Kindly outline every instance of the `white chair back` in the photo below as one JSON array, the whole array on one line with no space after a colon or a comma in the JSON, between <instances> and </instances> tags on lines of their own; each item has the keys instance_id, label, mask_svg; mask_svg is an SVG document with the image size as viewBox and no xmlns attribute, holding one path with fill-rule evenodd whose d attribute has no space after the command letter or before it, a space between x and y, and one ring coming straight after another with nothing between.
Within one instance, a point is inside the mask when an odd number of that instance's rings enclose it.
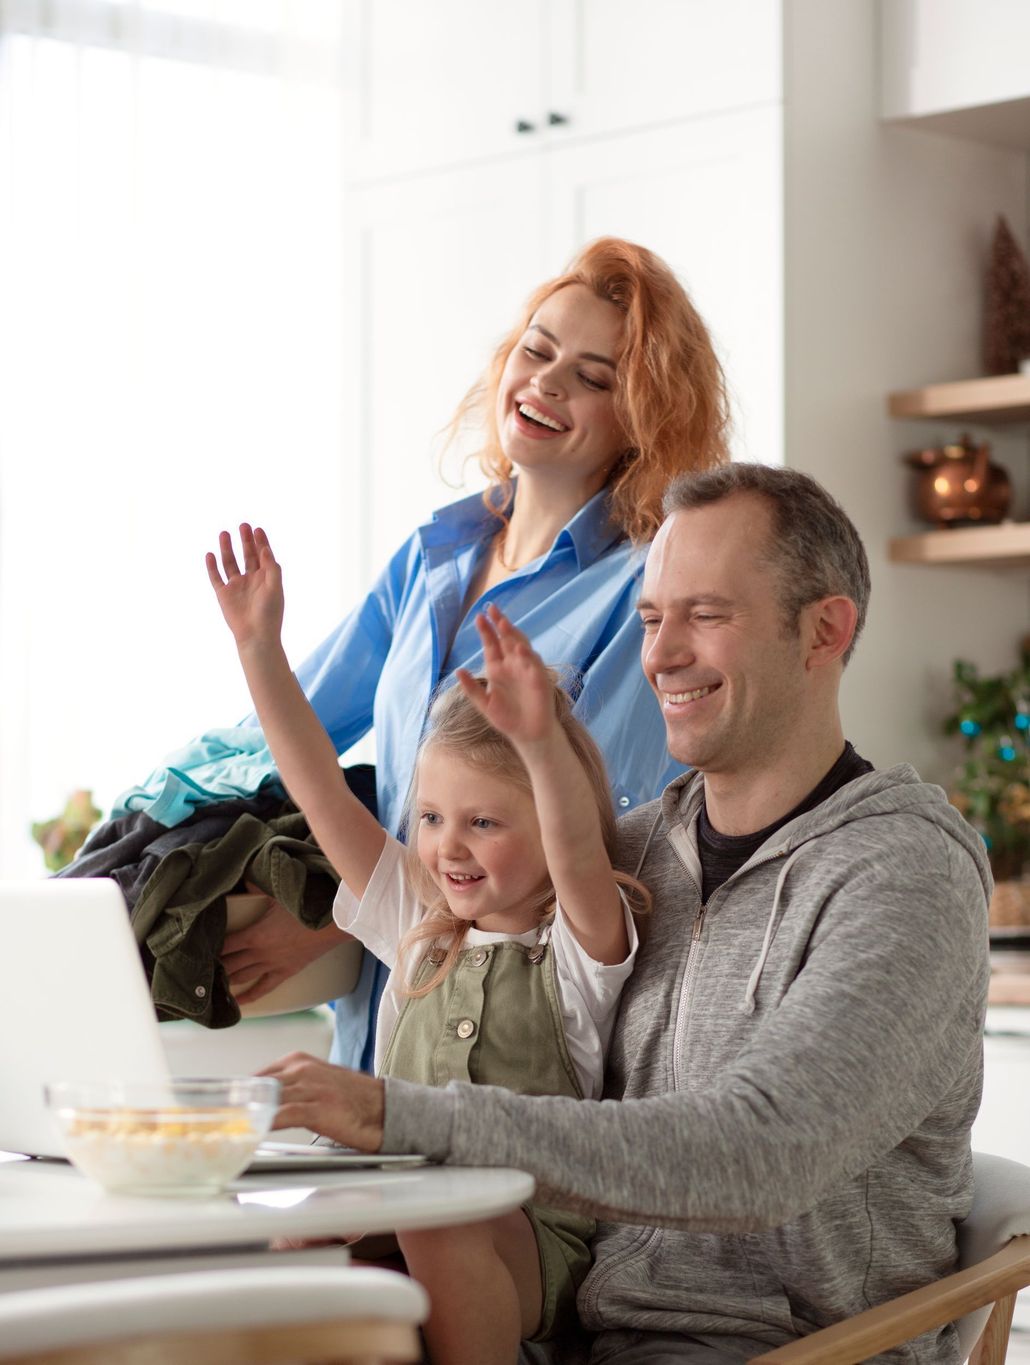
<instances>
[{"instance_id":1,"label":"white chair back","mask_svg":"<svg viewBox=\"0 0 1030 1365\"><path fill-rule=\"evenodd\" d=\"M1015 1236L1030 1234L1030 1167L1002 1157L984 1153L974 1153L974 1199L970 1214L957 1228L960 1270L974 1265L999 1251ZM955 1324L964 1361L974 1348L991 1313L991 1304L960 1318Z\"/></svg>"},{"instance_id":2,"label":"white chair back","mask_svg":"<svg viewBox=\"0 0 1030 1365\"><path fill-rule=\"evenodd\" d=\"M35 1355L100 1345L114 1354L119 1342L231 1330L294 1329L347 1320L414 1327L428 1315L428 1298L420 1286L403 1275L373 1268L310 1266L230 1269L63 1285L0 1294L0 1360L31 1358Z\"/></svg>"}]
</instances>

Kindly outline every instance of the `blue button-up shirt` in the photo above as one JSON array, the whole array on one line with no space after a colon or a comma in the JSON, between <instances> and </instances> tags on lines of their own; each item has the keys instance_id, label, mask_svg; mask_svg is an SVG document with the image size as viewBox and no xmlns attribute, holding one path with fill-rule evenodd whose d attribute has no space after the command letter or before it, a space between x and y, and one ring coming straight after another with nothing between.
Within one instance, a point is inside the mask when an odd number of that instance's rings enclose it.
<instances>
[{"instance_id":1,"label":"blue button-up shirt","mask_svg":"<svg viewBox=\"0 0 1030 1365\"><path fill-rule=\"evenodd\" d=\"M478 673L484 661L473 618L491 600L527 635L546 663L567 671L574 681L575 711L603 750L618 813L657 796L684 769L669 758L660 708L644 678L639 659L642 632L636 609L644 557L609 520L603 490L582 508L558 534L549 551L492 587L464 612L469 585L499 525L477 494L440 510L399 549L362 603L322 642L296 672L301 685L341 755L374 726L379 819L390 832L397 834L432 693L459 665ZM141 809L165 824L179 823L199 804L253 792L277 778L274 763L251 719L237 730L210 731L121 798L114 814ZM353 1065L369 1053L369 1017L379 993L368 962L356 992L338 1005L336 1060Z\"/></svg>"}]
</instances>

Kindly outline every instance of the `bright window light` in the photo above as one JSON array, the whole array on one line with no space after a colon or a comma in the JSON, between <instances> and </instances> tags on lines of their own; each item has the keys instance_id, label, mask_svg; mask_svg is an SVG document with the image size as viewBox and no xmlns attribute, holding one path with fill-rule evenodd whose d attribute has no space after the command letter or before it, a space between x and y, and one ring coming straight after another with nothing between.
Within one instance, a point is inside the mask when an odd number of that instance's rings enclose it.
<instances>
[{"instance_id":1,"label":"bright window light","mask_svg":"<svg viewBox=\"0 0 1030 1365\"><path fill-rule=\"evenodd\" d=\"M332 627L363 585L352 547L358 539L346 493L349 447L342 404L341 186L338 5L329 0L161 0L161 4L23 3L4 4L0 56L0 366L0 876L41 875L42 857L28 835L29 822L57 814L72 788L89 787L105 812L118 793L203 729L235 723L250 709L235 653L208 586L202 557L221 529L245 518L265 525L288 571L287 649L298 660Z\"/></svg>"}]
</instances>

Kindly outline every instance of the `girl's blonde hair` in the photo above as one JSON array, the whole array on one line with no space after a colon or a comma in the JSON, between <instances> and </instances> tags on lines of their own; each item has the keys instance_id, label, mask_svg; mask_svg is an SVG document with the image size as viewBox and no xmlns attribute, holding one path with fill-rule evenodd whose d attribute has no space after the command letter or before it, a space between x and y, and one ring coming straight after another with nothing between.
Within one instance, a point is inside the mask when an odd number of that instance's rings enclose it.
<instances>
[{"instance_id":1,"label":"girl's blonde hair","mask_svg":"<svg viewBox=\"0 0 1030 1365\"><path fill-rule=\"evenodd\" d=\"M650 250L621 239L606 236L587 245L570 263L563 274L539 287L528 300L519 321L498 347L486 371L461 402L448 429L452 438L471 424L484 430L486 440L478 455L479 465L491 482L483 497L488 509L505 521L513 500L512 464L501 448L496 416L497 397L505 364L538 309L548 297L568 285L581 284L615 307L625 316L625 335L617 370L614 396L616 416L628 446L613 468L607 483L611 518L635 544L650 541L663 520L662 499L666 487L677 474L709 468L728 461L729 410L724 378L708 329L669 266Z\"/></svg>"},{"instance_id":2,"label":"girl's blonde hair","mask_svg":"<svg viewBox=\"0 0 1030 1365\"><path fill-rule=\"evenodd\" d=\"M472 767L503 778L531 795L530 776L511 742L491 725L455 683L438 693L430 709L427 727L419 746L418 758L432 745L453 752ZM400 942L400 955L402 962L418 944L446 936L450 940L443 959L434 975L417 988L406 983L405 994L416 997L425 996L446 978L462 949L469 923L453 915L444 896L417 855L414 845L419 817L417 807L418 763L406 799L404 818L409 843L406 853L409 881L425 907L423 918ZM614 852L616 825L607 773L601 752L584 725L572 713L572 703L556 672L551 671L555 709L561 726L585 772L596 802L604 845L610 858ZM626 891L632 911L639 913L650 909L651 895L637 879L616 870L615 879ZM542 881L535 903L541 921L552 908L556 897L549 879Z\"/></svg>"}]
</instances>

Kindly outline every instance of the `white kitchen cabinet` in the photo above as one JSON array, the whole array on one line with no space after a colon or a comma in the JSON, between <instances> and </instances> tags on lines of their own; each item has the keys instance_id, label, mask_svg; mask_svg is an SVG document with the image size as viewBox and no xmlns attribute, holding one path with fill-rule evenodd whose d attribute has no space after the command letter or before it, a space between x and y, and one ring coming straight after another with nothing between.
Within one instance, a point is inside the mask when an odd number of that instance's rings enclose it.
<instances>
[{"instance_id":1,"label":"white kitchen cabinet","mask_svg":"<svg viewBox=\"0 0 1030 1365\"><path fill-rule=\"evenodd\" d=\"M981 1107L973 1128L972 1143L975 1150L988 1152L1030 1164L1030 1009L1013 1006L993 1006L988 1009L984 1045L984 1089Z\"/></svg>"},{"instance_id":2,"label":"white kitchen cabinet","mask_svg":"<svg viewBox=\"0 0 1030 1365\"><path fill-rule=\"evenodd\" d=\"M982 1103L972 1131L972 1149L1030 1164L1030 1008L1014 1006L993 1006L988 1008L984 1044L984 1086ZM1014 1314L1012 1336L1006 1359L1010 1365L1026 1365L1030 1360L1030 1290L1025 1290L1018 1296Z\"/></svg>"},{"instance_id":3,"label":"white kitchen cabinet","mask_svg":"<svg viewBox=\"0 0 1030 1365\"><path fill-rule=\"evenodd\" d=\"M608 134L782 99L781 0L634 0L631 6L624 0L552 0L548 8L551 50L546 91L547 107L568 120L557 131L566 137Z\"/></svg>"},{"instance_id":4,"label":"white kitchen cabinet","mask_svg":"<svg viewBox=\"0 0 1030 1365\"><path fill-rule=\"evenodd\" d=\"M545 0L444 0L345 0L345 150L348 179L360 181L505 154L517 154L535 137L544 100Z\"/></svg>"},{"instance_id":5,"label":"white kitchen cabinet","mask_svg":"<svg viewBox=\"0 0 1030 1365\"><path fill-rule=\"evenodd\" d=\"M502 0L346 0L345 118L348 179L364 181L543 148L781 98L780 0L633 0Z\"/></svg>"},{"instance_id":6,"label":"white kitchen cabinet","mask_svg":"<svg viewBox=\"0 0 1030 1365\"><path fill-rule=\"evenodd\" d=\"M881 60L881 112L885 119L904 121L913 126L1030 151L1030 7L1025 0L880 0Z\"/></svg>"}]
</instances>

